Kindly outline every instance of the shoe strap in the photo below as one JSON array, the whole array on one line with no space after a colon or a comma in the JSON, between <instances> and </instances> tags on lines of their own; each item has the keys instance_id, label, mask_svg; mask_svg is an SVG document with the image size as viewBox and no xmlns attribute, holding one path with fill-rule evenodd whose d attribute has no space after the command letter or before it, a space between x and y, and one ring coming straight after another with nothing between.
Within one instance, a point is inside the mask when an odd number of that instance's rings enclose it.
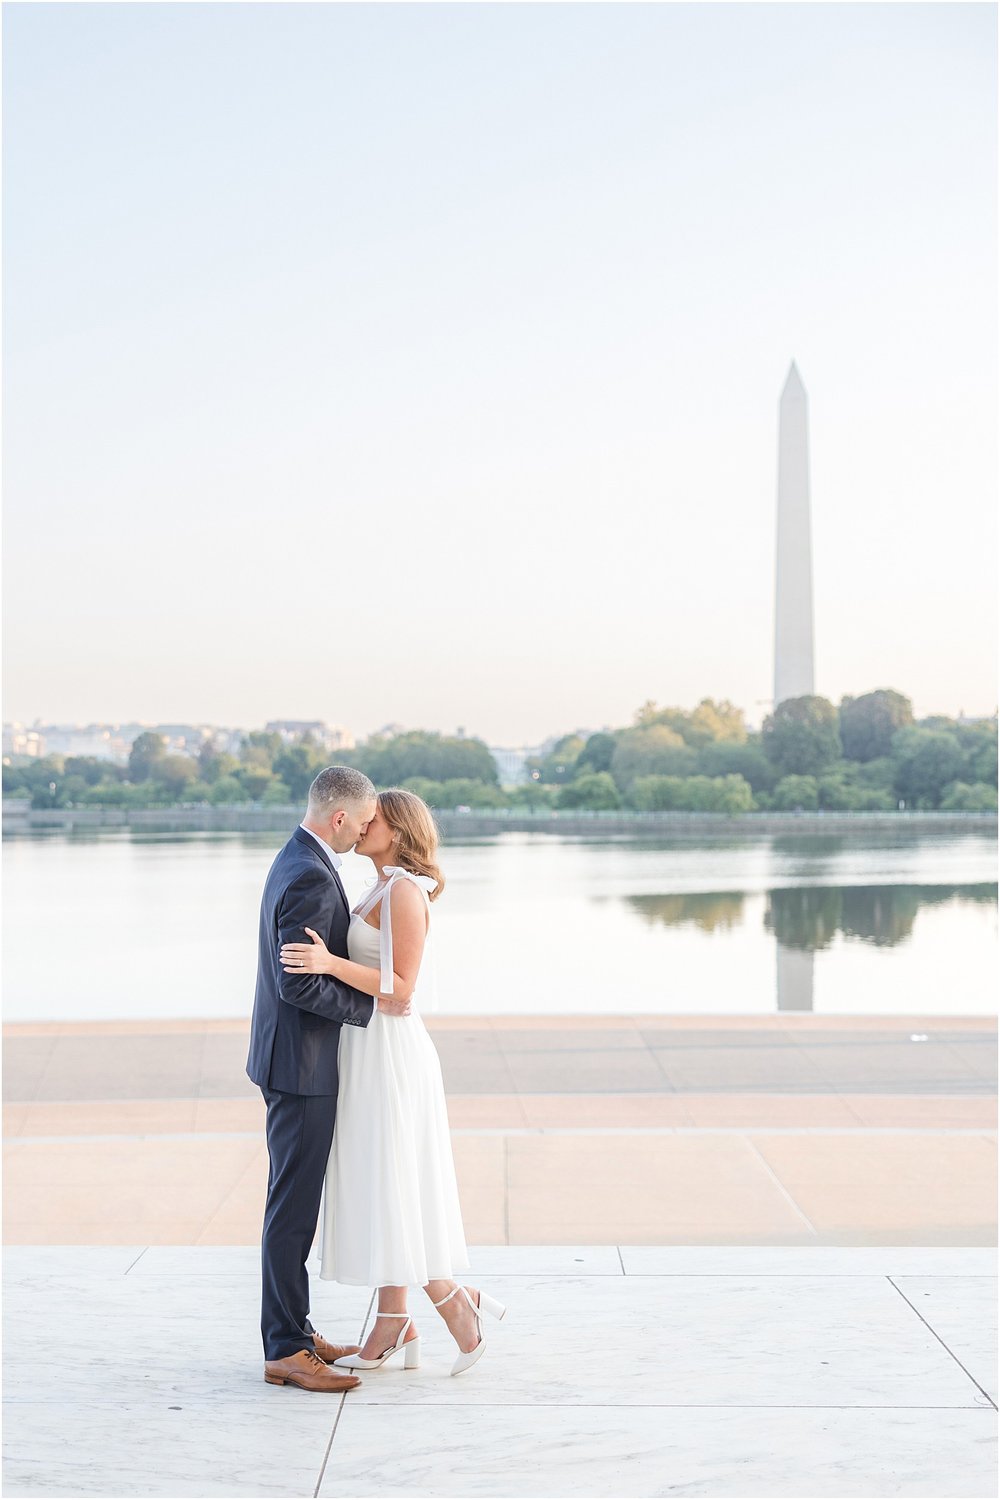
<instances>
[{"instance_id":1,"label":"shoe strap","mask_svg":"<svg viewBox=\"0 0 1000 1500\"><path fill-rule=\"evenodd\" d=\"M389 1346L393 1349L398 1349L403 1346L403 1342L406 1334L411 1326L411 1316L407 1313L388 1313L376 1312L376 1319L380 1317L395 1318L401 1318L405 1319L393 1346ZM383 1350L383 1355L387 1352Z\"/></svg>"},{"instance_id":2,"label":"shoe strap","mask_svg":"<svg viewBox=\"0 0 1000 1500\"><path fill-rule=\"evenodd\" d=\"M481 1310L472 1299L467 1288L459 1284L439 1302L433 1303L433 1307L439 1307L461 1292L465 1295L467 1302L477 1318L481 1317Z\"/></svg>"}]
</instances>

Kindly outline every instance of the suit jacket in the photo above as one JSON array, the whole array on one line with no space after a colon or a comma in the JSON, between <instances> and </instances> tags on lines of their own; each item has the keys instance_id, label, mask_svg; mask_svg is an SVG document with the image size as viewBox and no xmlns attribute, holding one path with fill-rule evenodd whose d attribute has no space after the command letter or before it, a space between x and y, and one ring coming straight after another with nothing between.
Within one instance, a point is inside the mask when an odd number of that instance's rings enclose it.
<instances>
[{"instance_id":1,"label":"suit jacket","mask_svg":"<svg viewBox=\"0 0 1000 1500\"><path fill-rule=\"evenodd\" d=\"M304 930L308 925L324 939L331 953L347 958L347 937L350 915L347 899L331 861L310 834L298 827L274 860L266 880L260 909L258 967L247 1070L249 1078L259 1086L300 1095L337 1095L339 1079L337 1062L341 1023L367 1026L375 1009L375 999L328 975L285 973L277 956L283 942L311 942Z\"/></svg>"}]
</instances>

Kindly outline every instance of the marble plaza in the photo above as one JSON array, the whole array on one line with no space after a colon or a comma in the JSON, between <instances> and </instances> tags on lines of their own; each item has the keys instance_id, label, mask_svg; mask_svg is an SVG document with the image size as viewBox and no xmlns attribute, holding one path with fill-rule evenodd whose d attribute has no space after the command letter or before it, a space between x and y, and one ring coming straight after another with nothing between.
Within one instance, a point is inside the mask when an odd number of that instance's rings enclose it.
<instances>
[{"instance_id":1,"label":"marble plaza","mask_svg":"<svg viewBox=\"0 0 1000 1500\"><path fill-rule=\"evenodd\" d=\"M995 1493L994 1255L987 1248L476 1246L471 1276L508 1303L508 1317L490 1327L488 1352L474 1372L453 1381L446 1330L418 1301L425 1362L415 1373L388 1366L341 1399L264 1384L256 1330L257 1254L253 1247L13 1247L6 1252L6 1495L230 1497L472 1496L977 1497ZM316 1282L313 1314L328 1338L357 1339L369 1308L369 1292Z\"/></svg>"},{"instance_id":2,"label":"marble plaza","mask_svg":"<svg viewBox=\"0 0 1000 1500\"><path fill-rule=\"evenodd\" d=\"M36 1024L5 1027L5 1494L46 1496L527 1497L979 1497L995 1493L995 1029L983 1018L776 1017L431 1019L445 1078L474 1283L484 1284L510 1307L478 1368L452 1381L448 1336L433 1311L419 1311L425 1363L417 1373L387 1367L342 1399L265 1385L258 1336L258 1242L266 1174L261 1098L244 1077L245 1025L229 1022ZM316 1281L313 1316L328 1338L358 1340L371 1294Z\"/></svg>"}]
</instances>

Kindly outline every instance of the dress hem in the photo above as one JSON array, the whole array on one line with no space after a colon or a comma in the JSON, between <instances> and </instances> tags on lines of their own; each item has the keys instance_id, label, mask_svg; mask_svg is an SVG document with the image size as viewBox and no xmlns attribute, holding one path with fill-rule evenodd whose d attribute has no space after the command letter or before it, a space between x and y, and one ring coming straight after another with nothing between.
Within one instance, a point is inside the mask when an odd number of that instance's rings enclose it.
<instances>
[{"instance_id":1,"label":"dress hem","mask_svg":"<svg viewBox=\"0 0 1000 1500\"><path fill-rule=\"evenodd\" d=\"M402 1279L387 1275L377 1280L367 1278L361 1279L326 1273L320 1270L319 1279L344 1285L369 1287L378 1286L411 1286L421 1288L429 1282L435 1280L452 1280L456 1271L461 1272L472 1270L471 1264L467 1262L463 1265L453 1264L448 1270L432 1272L422 1279Z\"/></svg>"}]
</instances>

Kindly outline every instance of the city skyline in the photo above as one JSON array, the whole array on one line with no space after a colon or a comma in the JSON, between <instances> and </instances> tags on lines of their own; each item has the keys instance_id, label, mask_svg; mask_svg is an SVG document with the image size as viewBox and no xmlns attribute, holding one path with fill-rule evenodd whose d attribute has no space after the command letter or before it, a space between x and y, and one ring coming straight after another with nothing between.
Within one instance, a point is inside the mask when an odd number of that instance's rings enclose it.
<instances>
[{"instance_id":1,"label":"city skyline","mask_svg":"<svg viewBox=\"0 0 1000 1500\"><path fill-rule=\"evenodd\" d=\"M46 721L38 719L30 723L8 718L4 722L4 756L61 754L78 755L96 754L124 762L132 739L140 732L161 732L171 750L192 753L201 747L184 744L188 730L201 737L200 744L214 737L217 749L236 750L244 735L256 732L278 732L291 744L306 727L329 749L331 761L336 761L338 749L349 750L376 737L390 737L411 732L427 732L449 737L479 739L497 753L546 753L567 735L587 736L593 733L618 732L629 724L591 723L559 728L533 742L488 738L467 725L404 724L393 719L366 733L355 733L350 727L319 721L272 721L226 725L198 720ZM965 723L997 717L997 707L987 714L966 714L963 707L951 716L940 710L921 711L914 706L914 721L939 715ZM743 713L748 732L758 733L762 725ZM28 751L21 742L34 736L42 742ZM697 705L663 704L659 707L693 708ZM108 743L100 748L96 742L101 735Z\"/></svg>"},{"instance_id":2,"label":"city skyline","mask_svg":"<svg viewBox=\"0 0 1000 1500\"><path fill-rule=\"evenodd\" d=\"M984 5L881 6L17 6L4 9L5 136L7 718L21 720L263 723L278 716L333 720L365 738L388 718L446 732L464 723L492 744L536 744L574 723L627 724L641 703L730 699L758 723L771 704L778 415L780 386L793 359L808 381L817 692L832 701L891 685L911 697L917 716L995 711L995 9Z\"/></svg>"}]
</instances>

